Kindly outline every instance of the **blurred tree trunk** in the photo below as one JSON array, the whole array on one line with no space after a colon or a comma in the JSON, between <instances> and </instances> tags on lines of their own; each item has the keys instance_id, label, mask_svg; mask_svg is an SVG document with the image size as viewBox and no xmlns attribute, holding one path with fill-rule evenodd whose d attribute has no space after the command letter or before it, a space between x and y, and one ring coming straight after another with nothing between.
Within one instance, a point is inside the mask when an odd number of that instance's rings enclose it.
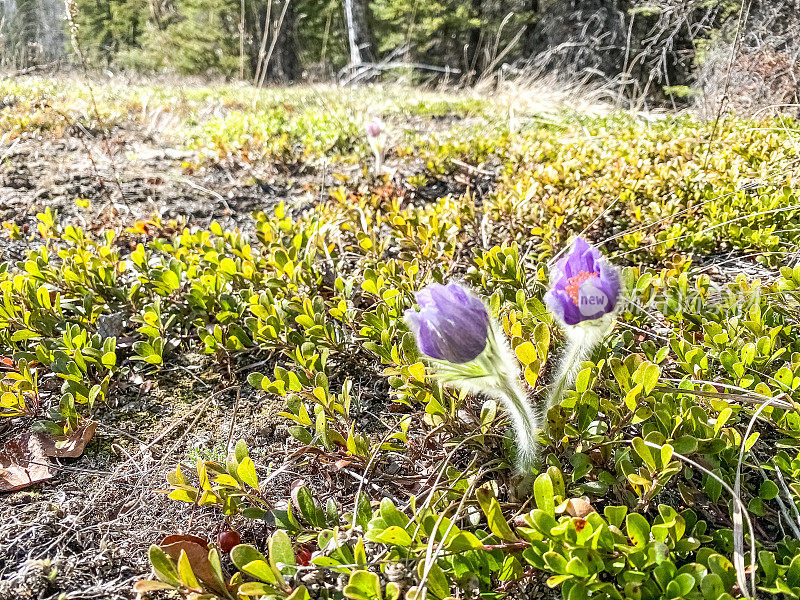
<instances>
[{"instance_id":1,"label":"blurred tree trunk","mask_svg":"<svg viewBox=\"0 0 800 600\"><path fill-rule=\"evenodd\" d=\"M480 54L483 43L483 18L484 14L483 0L471 0L472 13L472 17L479 20L478 24L471 27L469 31L468 42L468 47L465 56L466 63L465 67L465 71L467 75L467 84L472 83L478 75L480 68Z\"/></svg>"},{"instance_id":2,"label":"blurred tree trunk","mask_svg":"<svg viewBox=\"0 0 800 600\"><path fill-rule=\"evenodd\" d=\"M298 80L302 73L296 36L296 22L294 0L275 0L271 11L272 15L269 34L271 39L259 83L261 86L265 79L286 83Z\"/></svg>"},{"instance_id":3,"label":"blurred tree trunk","mask_svg":"<svg viewBox=\"0 0 800 600\"><path fill-rule=\"evenodd\" d=\"M374 62L375 58L370 32L368 25L366 0L344 0L344 6L350 52L350 60L351 66L357 66L365 62L369 63Z\"/></svg>"},{"instance_id":4,"label":"blurred tree trunk","mask_svg":"<svg viewBox=\"0 0 800 600\"><path fill-rule=\"evenodd\" d=\"M527 0L526 5L526 18L527 22L521 45L522 55L523 59L528 60L534 56L541 44L541 37L537 27L540 10L539 0Z\"/></svg>"}]
</instances>

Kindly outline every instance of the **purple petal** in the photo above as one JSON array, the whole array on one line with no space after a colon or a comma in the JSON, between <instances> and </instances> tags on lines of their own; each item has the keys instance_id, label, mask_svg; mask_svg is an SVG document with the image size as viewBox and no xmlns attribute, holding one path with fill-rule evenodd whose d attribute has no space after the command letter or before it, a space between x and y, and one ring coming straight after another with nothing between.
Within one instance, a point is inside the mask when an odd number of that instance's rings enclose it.
<instances>
[{"instance_id":1,"label":"purple petal","mask_svg":"<svg viewBox=\"0 0 800 600\"><path fill-rule=\"evenodd\" d=\"M585 319L580 313L578 307L566 291L562 290L551 290L545 294L545 302L552 312L562 321L568 325L575 325Z\"/></svg>"},{"instance_id":2,"label":"purple petal","mask_svg":"<svg viewBox=\"0 0 800 600\"><path fill-rule=\"evenodd\" d=\"M442 360L446 358L445 353L442 347L443 343L442 337L435 327L428 321L423 319L420 324L420 328L418 336L418 344L421 351L427 355L437 359Z\"/></svg>"},{"instance_id":3,"label":"purple petal","mask_svg":"<svg viewBox=\"0 0 800 600\"><path fill-rule=\"evenodd\" d=\"M406 311L406 320L409 326L416 336L419 348L422 352L433 358L458 363L470 362L485 350L488 334L489 319L484 304L459 284L442 285L434 282L415 296L420 307L419 311Z\"/></svg>"}]
</instances>

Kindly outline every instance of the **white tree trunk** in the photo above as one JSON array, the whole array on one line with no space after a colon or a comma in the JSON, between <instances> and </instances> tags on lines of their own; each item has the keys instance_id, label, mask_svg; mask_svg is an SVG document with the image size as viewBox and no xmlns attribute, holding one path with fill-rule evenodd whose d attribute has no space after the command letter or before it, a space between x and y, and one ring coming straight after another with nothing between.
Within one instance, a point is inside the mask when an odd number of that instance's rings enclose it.
<instances>
[{"instance_id":1,"label":"white tree trunk","mask_svg":"<svg viewBox=\"0 0 800 600\"><path fill-rule=\"evenodd\" d=\"M358 26L354 17L353 6L353 0L344 0L344 5L348 34L348 39L350 51L350 58L351 66L358 66L363 62L359 45L359 41Z\"/></svg>"}]
</instances>

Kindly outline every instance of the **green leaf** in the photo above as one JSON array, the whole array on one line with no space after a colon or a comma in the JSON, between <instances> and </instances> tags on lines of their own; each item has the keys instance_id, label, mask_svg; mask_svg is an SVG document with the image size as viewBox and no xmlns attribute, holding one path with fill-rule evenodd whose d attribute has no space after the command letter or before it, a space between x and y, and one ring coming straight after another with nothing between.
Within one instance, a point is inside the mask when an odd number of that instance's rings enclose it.
<instances>
[{"instance_id":1,"label":"green leaf","mask_svg":"<svg viewBox=\"0 0 800 600\"><path fill-rule=\"evenodd\" d=\"M271 383L269 379L260 373L254 372L248 375L247 380L248 384L252 387L256 389L267 389L261 385L265 383L267 386Z\"/></svg>"},{"instance_id":2,"label":"green leaf","mask_svg":"<svg viewBox=\"0 0 800 600\"><path fill-rule=\"evenodd\" d=\"M407 516L396 508L393 502L389 498L385 498L381 501L380 508L381 517L388 526L396 525L396 526L404 528L408 524L409 520L408 516Z\"/></svg>"},{"instance_id":3,"label":"green leaf","mask_svg":"<svg viewBox=\"0 0 800 600\"><path fill-rule=\"evenodd\" d=\"M775 498L778 494L779 490L778 486L773 482L769 480L762 481L759 491L759 497L765 500L771 500Z\"/></svg>"},{"instance_id":4,"label":"green leaf","mask_svg":"<svg viewBox=\"0 0 800 600\"><path fill-rule=\"evenodd\" d=\"M766 583L770 584L774 582L778 575L778 569L774 554L765 550L761 550L758 554L759 563L764 571Z\"/></svg>"},{"instance_id":5,"label":"green leaf","mask_svg":"<svg viewBox=\"0 0 800 600\"><path fill-rule=\"evenodd\" d=\"M786 582L792 588L800 586L800 555L796 555L792 560L785 574Z\"/></svg>"},{"instance_id":6,"label":"green leaf","mask_svg":"<svg viewBox=\"0 0 800 600\"><path fill-rule=\"evenodd\" d=\"M698 441L694 436L686 435L674 440L671 442L674 452L685 455L689 455L695 452L698 446Z\"/></svg>"},{"instance_id":7,"label":"green leaf","mask_svg":"<svg viewBox=\"0 0 800 600\"><path fill-rule=\"evenodd\" d=\"M672 457L674 451L672 446L668 444L663 444L660 451L661 469L665 468L669 463Z\"/></svg>"},{"instance_id":8,"label":"green leaf","mask_svg":"<svg viewBox=\"0 0 800 600\"><path fill-rule=\"evenodd\" d=\"M482 487L477 490L476 495L480 505L487 519L490 530L504 541L517 541L517 537L514 534L504 516L497 500L491 490L486 487Z\"/></svg>"},{"instance_id":9,"label":"green leaf","mask_svg":"<svg viewBox=\"0 0 800 600\"><path fill-rule=\"evenodd\" d=\"M528 341L520 344L514 349L517 357L523 365L527 366L536 360L537 356L536 346L532 342Z\"/></svg>"},{"instance_id":10,"label":"green leaf","mask_svg":"<svg viewBox=\"0 0 800 600\"><path fill-rule=\"evenodd\" d=\"M583 578L588 577L589 571L586 565L577 557L572 557L568 562L565 568L567 573L574 576Z\"/></svg>"},{"instance_id":11,"label":"green leaf","mask_svg":"<svg viewBox=\"0 0 800 600\"><path fill-rule=\"evenodd\" d=\"M412 540L411 536L403 528L396 526L391 526L386 529L377 536L375 537L374 541L382 543L404 547L407 547L411 544Z\"/></svg>"},{"instance_id":12,"label":"green leaf","mask_svg":"<svg viewBox=\"0 0 800 600\"><path fill-rule=\"evenodd\" d=\"M225 576L222 570L219 554L216 548L212 548L209 552L208 557L208 561L215 580L216 587L221 590L227 589Z\"/></svg>"},{"instance_id":13,"label":"green leaf","mask_svg":"<svg viewBox=\"0 0 800 600\"><path fill-rule=\"evenodd\" d=\"M649 446L647 446L642 438L637 437L632 440L631 444L636 452L652 472L657 469L657 465Z\"/></svg>"},{"instance_id":14,"label":"green leaf","mask_svg":"<svg viewBox=\"0 0 800 600\"><path fill-rule=\"evenodd\" d=\"M301 486L297 491L297 501L301 515L312 525L316 527L324 527L324 516L314 501L311 491L305 486Z\"/></svg>"},{"instance_id":15,"label":"green leaf","mask_svg":"<svg viewBox=\"0 0 800 600\"><path fill-rule=\"evenodd\" d=\"M392 582L388 582L385 587L386 596L385 600L401 600L401 590L400 586L396 583Z\"/></svg>"},{"instance_id":16,"label":"green leaf","mask_svg":"<svg viewBox=\"0 0 800 600\"><path fill-rule=\"evenodd\" d=\"M158 579L174 587L180 587L181 583L177 570L174 564L167 554L157 545L151 545L149 549L149 558Z\"/></svg>"},{"instance_id":17,"label":"green leaf","mask_svg":"<svg viewBox=\"0 0 800 600\"><path fill-rule=\"evenodd\" d=\"M237 471L239 478L253 489L259 490L259 485L254 463L248 456L245 456L239 464Z\"/></svg>"},{"instance_id":18,"label":"green leaf","mask_svg":"<svg viewBox=\"0 0 800 600\"><path fill-rule=\"evenodd\" d=\"M627 515L626 520L626 529L628 537L632 540L633 544L640 550L644 550L645 547L650 540L650 527L645 517L638 513L632 513Z\"/></svg>"},{"instance_id":19,"label":"green leaf","mask_svg":"<svg viewBox=\"0 0 800 600\"><path fill-rule=\"evenodd\" d=\"M260 596L258 597L274 595L276 588L267 584L260 582L246 582L239 586L238 591L237 589L238 594L248 596Z\"/></svg>"},{"instance_id":20,"label":"green leaf","mask_svg":"<svg viewBox=\"0 0 800 600\"><path fill-rule=\"evenodd\" d=\"M168 498L178 501L182 501L186 502L193 503L197 500L197 494L196 490L179 489L175 489L169 493Z\"/></svg>"},{"instance_id":21,"label":"green leaf","mask_svg":"<svg viewBox=\"0 0 800 600\"><path fill-rule=\"evenodd\" d=\"M523 568L519 560L514 555L506 555L503 561L502 567L498 575L498 579L501 581L510 581L519 579L524 576Z\"/></svg>"},{"instance_id":22,"label":"green leaf","mask_svg":"<svg viewBox=\"0 0 800 600\"><path fill-rule=\"evenodd\" d=\"M269 584L274 584L278 581L274 571L266 561L262 560L255 560L240 567L240 570L244 573Z\"/></svg>"},{"instance_id":23,"label":"green leaf","mask_svg":"<svg viewBox=\"0 0 800 600\"><path fill-rule=\"evenodd\" d=\"M380 581L377 574L362 570L359 570L352 573L346 586L343 591L344 596L352 600L382 600Z\"/></svg>"},{"instance_id":24,"label":"green leaf","mask_svg":"<svg viewBox=\"0 0 800 600\"><path fill-rule=\"evenodd\" d=\"M554 488L552 481L547 473L543 473L536 478L534 485L534 494L537 507L551 516L555 517L555 511Z\"/></svg>"},{"instance_id":25,"label":"green leaf","mask_svg":"<svg viewBox=\"0 0 800 600\"><path fill-rule=\"evenodd\" d=\"M620 529L628 510L626 506L606 506L603 511L606 518L610 524L615 526Z\"/></svg>"},{"instance_id":26,"label":"green leaf","mask_svg":"<svg viewBox=\"0 0 800 600\"><path fill-rule=\"evenodd\" d=\"M427 579L428 591L436 598L443 599L449 596L449 585L446 577L444 573L437 563L432 562L428 571L428 581ZM423 566L424 562L419 564Z\"/></svg>"},{"instance_id":27,"label":"green leaf","mask_svg":"<svg viewBox=\"0 0 800 600\"><path fill-rule=\"evenodd\" d=\"M719 575L713 573L709 573L704 576L700 582L701 591L704 599L717 600L721 595L725 593L724 583Z\"/></svg>"},{"instance_id":28,"label":"green leaf","mask_svg":"<svg viewBox=\"0 0 800 600\"><path fill-rule=\"evenodd\" d=\"M566 558L554 551L549 551L544 553L543 558L547 569L556 574L566 574L567 568L567 562Z\"/></svg>"},{"instance_id":29,"label":"green leaf","mask_svg":"<svg viewBox=\"0 0 800 600\"><path fill-rule=\"evenodd\" d=\"M447 545L447 551L455 553L462 552L469 550L475 550L483 548L482 542L474 534L465 531L461 531L450 540Z\"/></svg>"},{"instance_id":30,"label":"green leaf","mask_svg":"<svg viewBox=\"0 0 800 600\"><path fill-rule=\"evenodd\" d=\"M187 554L185 550L181 550L177 564L179 576L182 582L187 586L194 589L200 588L200 583L194 574Z\"/></svg>"},{"instance_id":31,"label":"green leaf","mask_svg":"<svg viewBox=\"0 0 800 600\"><path fill-rule=\"evenodd\" d=\"M246 564L258 560L266 562L266 558L254 546L246 544L239 544L233 548L230 554L231 562L241 571Z\"/></svg>"},{"instance_id":32,"label":"green leaf","mask_svg":"<svg viewBox=\"0 0 800 600\"><path fill-rule=\"evenodd\" d=\"M371 506L368 498L366 494L359 491L356 501L355 521L356 525L360 525L364 531L366 531L370 520L372 516Z\"/></svg>"},{"instance_id":33,"label":"green leaf","mask_svg":"<svg viewBox=\"0 0 800 600\"><path fill-rule=\"evenodd\" d=\"M269 544L269 561L272 566L282 572L290 575L295 573L297 569L291 568L297 564L293 547L290 539L287 533L282 530L278 530L270 537ZM285 566L282 568L278 567L281 564Z\"/></svg>"},{"instance_id":34,"label":"green leaf","mask_svg":"<svg viewBox=\"0 0 800 600\"><path fill-rule=\"evenodd\" d=\"M311 600L311 597L305 586L300 586L293 591L289 596L287 596L286 600Z\"/></svg>"}]
</instances>

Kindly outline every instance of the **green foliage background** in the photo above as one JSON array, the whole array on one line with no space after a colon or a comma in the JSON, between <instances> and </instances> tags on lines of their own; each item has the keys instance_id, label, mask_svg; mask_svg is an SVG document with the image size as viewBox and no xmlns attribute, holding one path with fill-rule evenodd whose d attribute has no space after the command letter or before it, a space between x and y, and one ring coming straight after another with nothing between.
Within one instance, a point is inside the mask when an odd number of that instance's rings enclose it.
<instances>
[{"instance_id":1,"label":"green foliage background","mask_svg":"<svg viewBox=\"0 0 800 600\"><path fill-rule=\"evenodd\" d=\"M725 43L737 35L738 4L692 0L676 6L659 0L624 0L607 5L590 0L563 2L544 0L437 0L429 2L402 0L70 0L74 4L79 43L92 65L131 69L147 73L166 71L252 80L266 54L271 54L267 80L298 81L329 79L347 67L351 59L344 3L351 1L363 9L364 17L358 28L375 59L447 69L450 81L470 84L499 72L504 64L531 73L551 73L564 79L587 78L607 85L624 72L624 86L638 85L637 93L664 99L667 89L693 84L697 59L707 55L709 44ZM42 17L44 8L57 0L8 0L0 6L0 63L34 64L64 53L67 23L59 16ZM416 81L441 78L440 72L418 68L410 72ZM382 72L387 78L408 77L408 71L388 69ZM751 13L768 12L769 5L756 2ZM60 30L60 38L42 35L45 30Z\"/></svg>"}]
</instances>

